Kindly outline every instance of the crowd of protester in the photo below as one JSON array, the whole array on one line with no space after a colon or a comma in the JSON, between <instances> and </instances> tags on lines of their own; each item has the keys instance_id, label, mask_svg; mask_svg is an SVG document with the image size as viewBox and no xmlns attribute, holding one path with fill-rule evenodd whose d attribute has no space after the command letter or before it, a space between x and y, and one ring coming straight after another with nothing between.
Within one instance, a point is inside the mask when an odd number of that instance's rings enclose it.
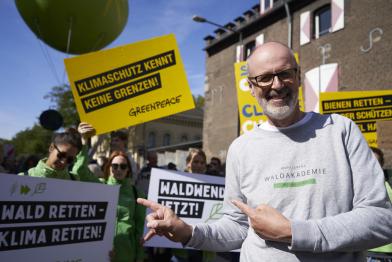
<instances>
[{"instance_id":1,"label":"crowd of protester","mask_svg":"<svg viewBox=\"0 0 392 262\"><path fill-rule=\"evenodd\" d=\"M88 140L94 132L92 126L86 123L80 123L78 130L70 128L64 132L55 134L48 148L48 156L42 159L34 155L30 155L18 158L12 157L13 161L4 157L4 148L0 143L0 172L43 177L104 183L110 185L120 185L120 192L117 210L116 236L113 241L113 249L110 255L110 261L152 261L189 262L198 261L207 262L214 261L218 255L224 261L239 261L239 253L218 253L206 251L183 249L153 248L142 248L139 240L143 237L144 223L146 209L140 205L136 205L136 198L147 196L152 168L163 168L171 170L177 170L176 164L170 162L165 165L158 166L158 160L157 153L153 151L148 152L146 156L146 165L139 169L136 163L127 149L127 138L123 131L113 132L110 150L110 157L100 156L95 160L88 158ZM225 177L224 165L218 157L211 157L209 163L203 150L191 148L186 159L186 167L185 172L197 174L204 174ZM369 251L368 261L390 262L392 255L392 243ZM385 163L383 153L380 149L371 147L381 166ZM384 170L385 176L385 184L390 198L392 199L392 191L388 182L387 170Z\"/></svg>"},{"instance_id":2,"label":"crowd of protester","mask_svg":"<svg viewBox=\"0 0 392 262\"><path fill-rule=\"evenodd\" d=\"M251 93L257 100L268 120L262 123L251 133L237 138L228 149L226 173L224 165L218 157L212 157L208 164L206 154L200 149L190 149L186 160L186 172L198 177L205 175L225 177L224 213L221 219L209 224L190 225L179 217L169 208L147 199L152 168L178 169L174 163L163 163L159 166L156 152L147 152L147 164L140 168L128 149L127 134L118 130L111 134L109 158L101 157L92 162L89 140L95 133L94 127L87 123L80 123L77 129L70 128L54 134L45 157L27 156L17 159L13 152L0 144L0 172L36 177L100 183L110 186L118 185L120 189L117 206L116 229L112 248L107 258L115 262L167 261L174 262L212 262L220 257L233 262L239 260L238 253L218 253L214 252L241 248L241 261L348 261L364 261L366 249L377 247L368 251L367 262L392 262L391 205L392 192L386 170L382 178L384 159L383 152L375 147L370 150L359 129L351 120L335 114L323 115L313 112L302 112L299 107L298 96L300 81L299 67L291 50L281 43L269 42L257 47L248 59L248 82ZM191 249L143 248L144 219L148 221L144 242L155 235L162 235ZM267 181L278 179L285 175L287 169L286 176L304 176L311 173L321 176L301 181L280 180L272 185ZM295 171L309 164L317 167L322 162L322 168ZM281 175L269 174L278 169ZM152 210L146 218L146 207Z\"/></svg>"}]
</instances>

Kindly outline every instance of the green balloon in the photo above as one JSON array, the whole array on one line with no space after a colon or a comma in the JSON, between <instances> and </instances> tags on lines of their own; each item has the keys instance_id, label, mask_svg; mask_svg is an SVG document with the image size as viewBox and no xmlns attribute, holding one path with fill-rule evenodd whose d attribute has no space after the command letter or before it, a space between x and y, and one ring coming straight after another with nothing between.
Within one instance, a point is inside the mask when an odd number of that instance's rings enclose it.
<instances>
[{"instance_id":1,"label":"green balloon","mask_svg":"<svg viewBox=\"0 0 392 262\"><path fill-rule=\"evenodd\" d=\"M15 2L18 10L25 22L34 33L39 38L47 44L60 51L73 54L81 54L102 49L116 39L118 35L122 32L126 24L128 17L128 0L16 0Z\"/></svg>"}]
</instances>

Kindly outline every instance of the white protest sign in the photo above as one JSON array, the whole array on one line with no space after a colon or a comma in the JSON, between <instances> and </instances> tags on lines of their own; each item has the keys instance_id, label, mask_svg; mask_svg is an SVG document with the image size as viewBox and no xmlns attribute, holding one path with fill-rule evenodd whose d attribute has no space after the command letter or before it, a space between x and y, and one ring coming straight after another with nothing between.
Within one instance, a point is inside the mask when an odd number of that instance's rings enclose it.
<instances>
[{"instance_id":1,"label":"white protest sign","mask_svg":"<svg viewBox=\"0 0 392 262\"><path fill-rule=\"evenodd\" d=\"M119 190L118 186L108 186L103 184L71 181L4 174L0 174L0 261L38 261L42 262L73 261L93 262L98 261L109 261L109 252L112 248L116 217L116 209Z\"/></svg>"},{"instance_id":2,"label":"white protest sign","mask_svg":"<svg viewBox=\"0 0 392 262\"><path fill-rule=\"evenodd\" d=\"M176 214L188 224L207 223L213 222L222 217L222 212L224 193L224 177L220 177L160 169L153 168L151 174L148 195L148 199L171 208ZM155 236L150 240L145 243L145 246L175 248L183 248L181 244L169 241L164 237Z\"/></svg>"}]
</instances>

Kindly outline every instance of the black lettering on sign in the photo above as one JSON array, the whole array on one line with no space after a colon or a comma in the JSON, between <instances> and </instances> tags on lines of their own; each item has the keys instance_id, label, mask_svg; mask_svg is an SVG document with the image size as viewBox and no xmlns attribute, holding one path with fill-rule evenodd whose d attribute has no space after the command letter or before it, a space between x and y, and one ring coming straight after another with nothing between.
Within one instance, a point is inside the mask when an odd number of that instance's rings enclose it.
<instances>
[{"instance_id":1,"label":"black lettering on sign","mask_svg":"<svg viewBox=\"0 0 392 262\"><path fill-rule=\"evenodd\" d=\"M381 120L385 120L392 119L392 106L390 107L386 107L378 109L365 109L352 111L336 112L337 113L351 119L352 120L356 122L359 121L365 121L374 120L372 121Z\"/></svg>"},{"instance_id":2,"label":"black lettering on sign","mask_svg":"<svg viewBox=\"0 0 392 262\"><path fill-rule=\"evenodd\" d=\"M323 113L337 113L346 110L355 109L376 108L392 106L392 95L384 95L382 96L373 96L357 98L347 99L342 99L330 100L322 101L322 105Z\"/></svg>"},{"instance_id":3,"label":"black lettering on sign","mask_svg":"<svg viewBox=\"0 0 392 262\"><path fill-rule=\"evenodd\" d=\"M159 188L158 195L161 196L172 197L191 198L211 200L223 200L224 196L224 185L216 184L212 184L191 182L181 181L167 180L161 179L159 182Z\"/></svg>"},{"instance_id":4,"label":"black lettering on sign","mask_svg":"<svg viewBox=\"0 0 392 262\"><path fill-rule=\"evenodd\" d=\"M143 76L163 69L172 66L176 64L176 59L175 55L174 50L170 50L172 51L165 52L128 65L124 66L96 75L73 82L80 97L94 92L101 91L106 88L120 84Z\"/></svg>"},{"instance_id":5,"label":"black lettering on sign","mask_svg":"<svg viewBox=\"0 0 392 262\"><path fill-rule=\"evenodd\" d=\"M87 113L92 112L97 110L126 100L152 91L161 88L162 86L160 75L158 73L147 77L114 88L110 90L99 93L81 99L84 110Z\"/></svg>"},{"instance_id":6,"label":"black lettering on sign","mask_svg":"<svg viewBox=\"0 0 392 262\"><path fill-rule=\"evenodd\" d=\"M96 220L100 220L105 218L108 202L65 202L27 201L0 201L0 224L22 223L37 222L63 221Z\"/></svg>"},{"instance_id":7,"label":"black lettering on sign","mask_svg":"<svg viewBox=\"0 0 392 262\"><path fill-rule=\"evenodd\" d=\"M356 111L354 121L373 120L381 120L392 119L392 105L391 107L379 109L372 109Z\"/></svg>"},{"instance_id":8,"label":"black lettering on sign","mask_svg":"<svg viewBox=\"0 0 392 262\"><path fill-rule=\"evenodd\" d=\"M174 211L176 215L180 217L195 218L201 218L203 213L204 206L204 202L198 201L186 201L182 200L170 199L158 198L158 203L165 206L170 208Z\"/></svg>"},{"instance_id":9,"label":"black lettering on sign","mask_svg":"<svg viewBox=\"0 0 392 262\"><path fill-rule=\"evenodd\" d=\"M364 122L356 123L362 133L376 132L377 130L377 126L375 121L371 121L373 122Z\"/></svg>"},{"instance_id":10,"label":"black lettering on sign","mask_svg":"<svg viewBox=\"0 0 392 262\"><path fill-rule=\"evenodd\" d=\"M106 227L106 223L89 223L87 224L76 224L41 226L15 227L10 227L0 228L0 251L31 248L58 245L71 244L85 242L101 241L104 237Z\"/></svg>"},{"instance_id":11,"label":"black lettering on sign","mask_svg":"<svg viewBox=\"0 0 392 262\"><path fill-rule=\"evenodd\" d=\"M143 114L148 112L157 110L177 104L181 102L181 99L180 99L182 95L178 95L178 96L168 98L148 104L131 108L129 112L129 116L135 117L139 115L139 114Z\"/></svg>"}]
</instances>

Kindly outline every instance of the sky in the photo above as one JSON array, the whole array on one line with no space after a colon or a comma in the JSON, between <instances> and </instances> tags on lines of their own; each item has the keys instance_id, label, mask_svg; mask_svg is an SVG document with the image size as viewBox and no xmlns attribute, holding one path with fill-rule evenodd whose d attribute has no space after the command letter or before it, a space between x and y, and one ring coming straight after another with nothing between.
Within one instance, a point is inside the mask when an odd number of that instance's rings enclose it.
<instances>
[{"instance_id":1,"label":"sky","mask_svg":"<svg viewBox=\"0 0 392 262\"><path fill-rule=\"evenodd\" d=\"M0 102L0 138L10 139L18 132L32 127L44 110L56 108L54 104L44 97L54 86L64 83L69 84L63 62L64 58L73 56L55 50L39 40L24 22L19 13L13 0L0 0L0 87L1 91ZM129 0L129 15L127 24L119 37L104 49L111 48L140 41L159 36L174 33L176 37L192 94L204 96L204 78L205 66L204 37L214 32L217 28L209 24L203 23L197 23L192 20L192 15L200 15L216 23L225 25L259 2L255 0L146 0ZM45 52L49 53L49 59L45 58Z\"/></svg>"}]
</instances>

